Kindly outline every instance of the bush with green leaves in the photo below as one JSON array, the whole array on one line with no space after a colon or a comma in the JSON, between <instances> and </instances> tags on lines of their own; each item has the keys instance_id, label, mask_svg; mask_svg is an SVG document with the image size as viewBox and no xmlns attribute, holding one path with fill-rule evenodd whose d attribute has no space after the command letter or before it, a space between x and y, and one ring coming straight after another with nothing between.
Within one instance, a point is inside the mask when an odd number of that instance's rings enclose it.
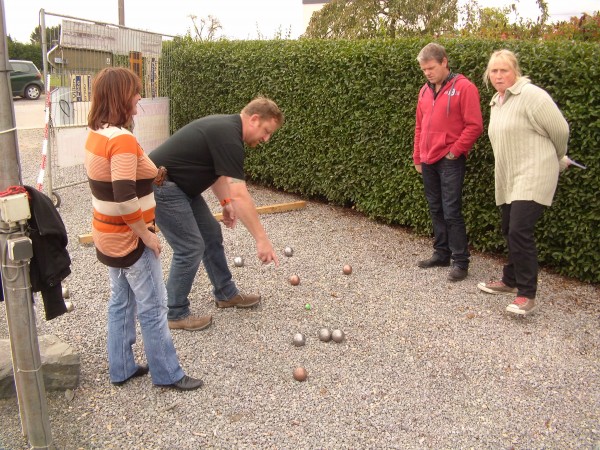
<instances>
[{"instance_id":1,"label":"bush with green leaves","mask_svg":"<svg viewBox=\"0 0 600 450\"><path fill-rule=\"evenodd\" d=\"M171 50L171 84L172 112L176 129L195 119L208 114L239 112L246 103L259 94L273 98L284 111L287 120L268 145L248 151L246 171L253 181L287 191L353 208L376 220L409 227L420 233L431 234L431 225L421 180L412 163L413 139L417 93L425 81L415 57L428 40L422 39L373 40L369 41L301 40L194 42L183 38ZM489 57L494 50L508 48L516 52L525 75L550 93L569 122L571 131L569 156L589 166L587 170L571 168L561 175L553 206L547 209L536 231L540 262L562 274L590 282L600 282L600 203L598 199L600 160L600 46L592 43L473 40L472 39L439 40L447 49L452 70L464 74L479 87L485 129L489 121L489 102L494 92L482 79ZM500 214L494 200L494 158L485 130L469 156L464 193L464 212L471 244L474 249L489 252L504 252L505 246L500 230Z\"/></svg>"}]
</instances>

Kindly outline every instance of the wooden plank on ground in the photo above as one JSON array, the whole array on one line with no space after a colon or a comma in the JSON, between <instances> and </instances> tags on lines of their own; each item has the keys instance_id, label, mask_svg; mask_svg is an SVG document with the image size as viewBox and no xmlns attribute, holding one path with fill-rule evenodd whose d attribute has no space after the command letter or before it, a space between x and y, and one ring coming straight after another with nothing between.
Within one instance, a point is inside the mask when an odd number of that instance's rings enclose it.
<instances>
[{"instance_id":1,"label":"wooden plank on ground","mask_svg":"<svg viewBox=\"0 0 600 450\"><path fill-rule=\"evenodd\" d=\"M306 201L297 201L288 203L276 204L258 207L256 209L259 214L264 214L281 212L285 212L304 208L306 205ZM217 213L213 215L218 221L222 221L222 213Z\"/></svg>"},{"instance_id":2,"label":"wooden plank on ground","mask_svg":"<svg viewBox=\"0 0 600 450\"><path fill-rule=\"evenodd\" d=\"M263 206L255 208L259 214L267 214L272 213L285 212L304 208L306 205L306 201L295 201L297 202L292 202L277 204ZM91 233L86 233L88 234L79 235L79 244L89 244L93 242L92 238ZM218 221L222 221L222 213L217 213L213 215ZM157 226L157 233L159 230Z\"/></svg>"}]
</instances>

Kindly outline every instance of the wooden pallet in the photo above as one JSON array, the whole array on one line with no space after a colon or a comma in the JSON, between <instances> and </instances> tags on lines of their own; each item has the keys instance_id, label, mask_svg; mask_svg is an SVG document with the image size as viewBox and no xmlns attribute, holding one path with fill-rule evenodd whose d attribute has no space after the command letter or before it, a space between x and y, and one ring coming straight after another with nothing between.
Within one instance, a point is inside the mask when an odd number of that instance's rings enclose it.
<instances>
[{"instance_id":1,"label":"wooden pallet","mask_svg":"<svg viewBox=\"0 0 600 450\"><path fill-rule=\"evenodd\" d=\"M304 208L306 205L306 201L298 201L294 202L284 203L264 206L258 207L256 209L259 214L267 214L272 213L285 212ZM93 243L91 232L86 234L79 235L79 244L89 244ZM213 215L218 221L222 221L222 213L217 213ZM157 233L159 230L157 226Z\"/></svg>"}]
</instances>

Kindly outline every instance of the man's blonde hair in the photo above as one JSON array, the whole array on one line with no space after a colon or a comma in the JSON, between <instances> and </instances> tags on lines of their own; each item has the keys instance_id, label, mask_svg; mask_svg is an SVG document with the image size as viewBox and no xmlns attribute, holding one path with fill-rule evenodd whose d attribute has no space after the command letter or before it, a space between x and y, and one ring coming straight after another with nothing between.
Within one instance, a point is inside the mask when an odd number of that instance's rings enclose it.
<instances>
[{"instance_id":1,"label":"man's blonde hair","mask_svg":"<svg viewBox=\"0 0 600 450\"><path fill-rule=\"evenodd\" d=\"M275 119L278 125L281 127L284 121L284 115L275 102L263 96L259 96L255 98L242 109L241 113L250 116L256 114L263 120L268 120Z\"/></svg>"}]
</instances>

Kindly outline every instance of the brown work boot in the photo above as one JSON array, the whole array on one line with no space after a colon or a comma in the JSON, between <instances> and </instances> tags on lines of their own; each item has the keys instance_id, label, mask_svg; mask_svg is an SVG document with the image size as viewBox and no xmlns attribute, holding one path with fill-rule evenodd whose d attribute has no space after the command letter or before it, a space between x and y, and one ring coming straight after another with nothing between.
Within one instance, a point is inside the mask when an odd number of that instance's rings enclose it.
<instances>
[{"instance_id":1,"label":"brown work boot","mask_svg":"<svg viewBox=\"0 0 600 450\"><path fill-rule=\"evenodd\" d=\"M261 295L245 294L238 293L237 295L226 301L218 300L215 301L217 308L227 308L231 307L244 308L249 308L258 304L261 300Z\"/></svg>"},{"instance_id":2,"label":"brown work boot","mask_svg":"<svg viewBox=\"0 0 600 450\"><path fill-rule=\"evenodd\" d=\"M168 325L169 329L174 330L181 329L189 331L193 331L202 330L208 328L212 323L212 315L202 316L197 316L189 315L183 319L177 320L168 320Z\"/></svg>"}]
</instances>

